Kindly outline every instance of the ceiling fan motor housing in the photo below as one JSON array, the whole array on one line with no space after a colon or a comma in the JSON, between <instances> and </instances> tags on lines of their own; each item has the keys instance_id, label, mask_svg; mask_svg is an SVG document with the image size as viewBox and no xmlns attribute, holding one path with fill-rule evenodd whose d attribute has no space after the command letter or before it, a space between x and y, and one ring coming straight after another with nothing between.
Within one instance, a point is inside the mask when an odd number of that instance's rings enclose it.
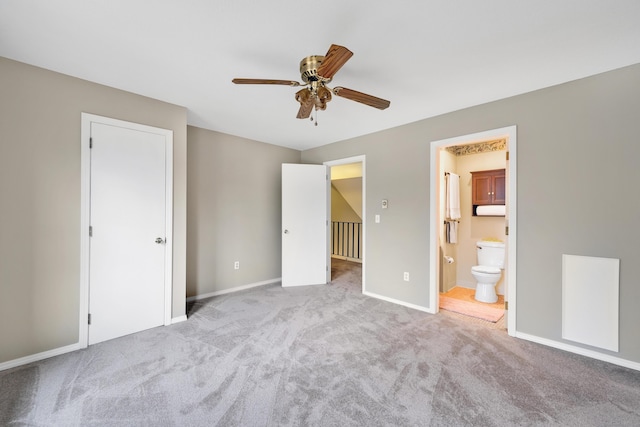
<instances>
[{"instance_id":1,"label":"ceiling fan motor housing","mask_svg":"<svg viewBox=\"0 0 640 427\"><path fill-rule=\"evenodd\" d=\"M315 81L319 81L324 84L330 82L331 80L318 75L317 70L320 65L325 57L318 55L309 56L301 60L300 64L300 68L301 78L305 83L309 83Z\"/></svg>"}]
</instances>

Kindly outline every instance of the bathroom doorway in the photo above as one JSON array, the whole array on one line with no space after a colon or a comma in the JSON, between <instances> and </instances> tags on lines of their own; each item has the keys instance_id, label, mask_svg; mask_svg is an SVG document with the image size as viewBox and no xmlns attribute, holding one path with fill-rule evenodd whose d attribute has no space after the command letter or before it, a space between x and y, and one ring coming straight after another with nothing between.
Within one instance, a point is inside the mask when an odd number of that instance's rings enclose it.
<instances>
[{"instance_id":1,"label":"bathroom doorway","mask_svg":"<svg viewBox=\"0 0 640 427\"><path fill-rule=\"evenodd\" d=\"M497 287L498 293L504 295L505 304L504 319L509 335L515 335L516 291L515 281L516 255L516 180L515 166L516 152L516 126L498 129L431 142L430 153L431 157L430 202L430 294L430 310L435 313L440 310L440 294L455 286L465 291L475 288L475 281L470 271L472 266L476 265L476 252L475 241L487 238L504 241L506 246L505 255L505 269ZM505 217L478 217L473 215L471 203L471 172L475 171L505 168L506 190ZM447 243L445 228L449 226L444 214L445 192L445 173L460 172L461 197L460 201L462 216L455 225L457 236L454 244ZM466 298L473 299L472 294Z\"/></svg>"}]
</instances>

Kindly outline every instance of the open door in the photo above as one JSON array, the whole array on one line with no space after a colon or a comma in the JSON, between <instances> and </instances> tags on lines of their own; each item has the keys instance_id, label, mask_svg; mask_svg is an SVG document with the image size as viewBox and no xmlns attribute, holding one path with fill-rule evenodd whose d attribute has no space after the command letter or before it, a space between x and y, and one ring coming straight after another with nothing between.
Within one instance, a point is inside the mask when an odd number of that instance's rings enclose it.
<instances>
[{"instance_id":1,"label":"open door","mask_svg":"<svg viewBox=\"0 0 640 427\"><path fill-rule=\"evenodd\" d=\"M282 287L324 284L328 283L329 279L328 221L329 209L329 190L328 167L324 165L282 164Z\"/></svg>"}]
</instances>

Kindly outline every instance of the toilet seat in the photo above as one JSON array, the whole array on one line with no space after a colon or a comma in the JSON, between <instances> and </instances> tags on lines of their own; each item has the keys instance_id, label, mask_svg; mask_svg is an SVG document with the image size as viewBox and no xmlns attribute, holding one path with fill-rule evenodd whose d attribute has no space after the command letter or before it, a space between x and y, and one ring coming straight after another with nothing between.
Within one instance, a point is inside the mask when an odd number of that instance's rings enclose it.
<instances>
[{"instance_id":1,"label":"toilet seat","mask_svg":"<svg viewBox=\"0 0 640 427\"><path fill-rule=\"evenodd\" d=\"M497 267L489 266L484 266L480 265L478 266L473 266L472 268L472 272L482 273L489 274L501 274L501 269Z\"/></svg>"}]
</instances>

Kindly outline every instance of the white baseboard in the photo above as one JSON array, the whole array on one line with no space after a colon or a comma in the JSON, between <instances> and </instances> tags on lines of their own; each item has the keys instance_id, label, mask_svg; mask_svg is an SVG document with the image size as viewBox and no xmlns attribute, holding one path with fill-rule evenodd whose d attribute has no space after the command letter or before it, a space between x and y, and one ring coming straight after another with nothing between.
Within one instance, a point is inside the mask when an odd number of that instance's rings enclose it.
<instances>
[{"instance_id":1,"label":"white baseboard","mask_svg":"<svg viewBox=\"0 0 640 427\"><path fill-rule=\"evenodd\" d=\"M78 342L67 346L57 348L43 352L0 363L0 371L1 371L28 364L67 353L86 348ZM187 315L172 318L171 324L182 322L187 320Z\"/></svg>"},{"instance_id":2,"label":"white baseboard","mask_svg":"<svg viewBox=\"0 0 640 427\"><path fill-rule=\"evenodd\" d=\"M588 357L631 369L640 371L640 363L601 353L573 345L528 334L515 331L515 337L547 346Z\"/></svg>"},{"instance_id":3,"label":"white baseboard","mask_svg":"<svg viewBox=\"0 0 640 427\"><path fill-rule=\"evenodd\" d=\"M182 315L171 319L171 324L174 324L182 322L187 320L187 316L186 315Z\"/></svg>"},{"instance_id":4,"label":"white baseboard","mask_svg":"<svg viewBox=\"0 0 640 427\"><path fill-rule=\"evenodd\" d=\"M185 301L190 302L226 294L240 291L270 284L281 282L281 278L277 278L268 280L245 285L235 287L219 291L188 297Z\"/></svg>"},{"instance_id":5,"label":"white baseboard","mask_svg":"<svg viewBox=\"0 0 640 427\"><path fill-rule=\"evenodd\" d=\"M61 347L43 352L0 363L0 371L1 371L28 364L49 358L78 350L85 348L78 343L77 343L62 347Z\"/></svg>"},{"instance_id":6,"label":"white baseboard","mask_svg":"<svg viewBox=\"0 0 640 427\"><path fill-rule=\"evenodd\" d=\"M400 305L428 313L435 314L432 308L420 306L409 303L380 295L374 293L363 291L363 294L368 296L374 298Z\"/></svg>"}]
</instances>

